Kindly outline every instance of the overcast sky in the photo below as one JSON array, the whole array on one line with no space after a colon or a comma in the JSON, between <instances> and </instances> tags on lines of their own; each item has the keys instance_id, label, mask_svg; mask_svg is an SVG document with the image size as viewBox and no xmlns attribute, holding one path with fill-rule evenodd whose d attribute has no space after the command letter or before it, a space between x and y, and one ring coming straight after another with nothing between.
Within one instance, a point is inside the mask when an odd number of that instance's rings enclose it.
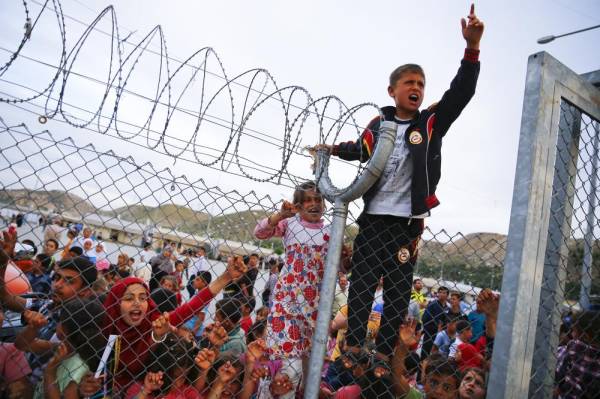
<instances>
[{"instance_id":1,"label":"overcast sky","mask_svg":"<svg viewBox=\"0 0 600 399\"><path fill-rule=\"evenodd\" d=\"M203 47L212 47L222 61L228 76L233 77L252 68L267 68L279 87L303 86L314 98L335 94L349 107L360 103L392 104L386 90L389 73L398 65L410 62L420 63L428 76L424 106L438 100L454 75L463 53L464 41L460 32L460 18L466 16L470 2L466 1L279 1L218 1L208 2L143 0L115 3L120 37L138 42L156 25L162 26L170 56L181 61ZM476 1L476 12L486 26L481 46L481 71L476 95L445 138L443 150L442 179L437 193L442 203L427 221L432 230L507 232L516 161L527 58L532 53L545 50L579 74L600 69L600 29L563 38L546 45L537 45L537 38L600 24L600 2L559 0L533 1ZM173 164L173 159L84 130L70 128L63 123L51 121L44 125L37 123L37 116L1 103L0 116L9 124L26 123L34 132L48 127L56 137L70 136L82 145L92 142L100 149L112 149L121 155L131 155L140 162L151 161L159 168L169 166L178 174L185 174L194 179L201 178L226 190L255 191L278 198L292 195L289 189L271 184L255 182L182 161ZM111 39L97 32L91 34L72 69L105 81ZM54 18L49 12L40 23L22 55L56 64L59 58L59 42ZM85 29L76 20L90 23L108 3L103 1L63 0L61 4L66 17L68 52ZM15 50L22 36L24 15L21 1L11 0L0 4L0 48ZM22 58L1 79L39 88L48 85L52 72ZM275 103L263 106L247 127L279 139L284 135L281 106ZM89 81L71 79L64 101L90 109L97 108L102 91ZM151 95L156 88L158 74L157 63L146 57L136 67L137 75L128 86L131 90ZM281 163L281 153L245 137L243 157L275 167ZM129 101L119 113L119 119L142 124L147 117L148 103ZM201 128L197 141L219 148L229 137L225 130ZM188 141L195 125L183 115L175 115L170 135ZM308 158L296 157L292 162L293 172L305 177L310 177ZM302 133L302 145L314 143L320 137L309 119ZM234 110L241 115L245 91L233 88ZM0 92L22 95L28 91L0 80ZM198 99L190 92L180 102L197 110ZM366 124L374 114L374 108L361 110L359 124ZM354 169L342 166L336 180L343 184ZM206 64L207 69L219 74L220 69L213 56ZM222 83L221 79L209 76L204 82L217 88ZM227 113L227 106L215 104L213 114ZM37 15L40 6L29 1L30 15ZM0 65L8 60L8 52L0 51ZM355 138L356 132L341 133L343 139ZM108 19L97 26L110 32ZM159 51L158 41L153 41L148 48ZM291 100L302 108L302 97Z\"/></svg>"}]
</instances>

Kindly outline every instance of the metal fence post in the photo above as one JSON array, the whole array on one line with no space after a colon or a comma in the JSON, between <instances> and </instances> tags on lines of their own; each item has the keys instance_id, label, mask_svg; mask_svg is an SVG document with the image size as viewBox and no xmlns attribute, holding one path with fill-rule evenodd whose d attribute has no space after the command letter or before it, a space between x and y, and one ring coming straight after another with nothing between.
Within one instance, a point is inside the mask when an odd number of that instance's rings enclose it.
<instances>
[{"instance_id":1,"label":"metal fence post","mask_svg":"<svg viewBox=\"0 0 600 399\"><path fill-rule=\"evenodd\" d=\"M543 371L535 378L534 387L544 383L551 374L551 364L539 364L539 359L552 359L553 341L552 335L556 334L557 301L562 296L553 290L561 291L562 278L555 268L566 253L566 242L564 238L571 219L572 207L568 199L573 188L570 180L573 175L573 153L576 141L572 130L563 127L570 122L565 119L559 120L561 102L569 102L598 120L600 113L600 94L597 89L548 54L543 52L529 56L521 125L520 138L502 287L502 292L487 397L491 399L521 399L529 396L533 368L542 367ZM556 169L557 151L561 147L567 154L568 162ZM551 297L544 300L540 306L540 294ZM566 177L562 192L559 180ZM565 131L563 135L559 135L559 123ZM554 306L550 312L546 307L548 303ZM567 201L559 204L560 196ZM538 320L545 321L540 327ZM558 142L559 137L564 141Z\"/></svg>"},{"instance_id":2,"label":"metal fence post","mask_svg":"<svg viewBox=\"0 0 600 399\"><path fill-rule=\"evenodd\" d=\"M542 274L538 315L531 372L532 376L529 391L529 398L544 399L552 396L554 371L556 363L556 358L554 350L558 345L558 332L561 320L560 307L564 299L564 287L565 283L569 250L567 246L567 239L570 235L573 210L573 198L575 190L579 144L581 112L566 103L560 110L560 117L556 150L556 159L550 210L551 214L548 229L548 237Z\"/></svg>"},{"instance_id":3,"label":"metal fence post","mask_svg":"<svg viewBox=\"0 0 600 399\"><path fill-rule=\"evenodd\" d=\"M594 153L593 157L591 174L590 189L588 198L589 204L586 220L587 227L584 239L584 254L581 275L582 280L579 303L583 310L590 307L590 297L592 285L592 272L595 222L594 219L597 202L598 181L600 150L600 124L596 122L594 125L595 134L592 155Z\"/></svg>"},{"instance_id":4,"label":"metal fence post","mask_svg":"<svg viewBox=\"0 0 600 399\"><path fill-rule=\"evenodd\" d=\"M346 189L336 189L328 176L328 154L323 151L318 151L316 172L320 190L327 199L334 202L333 218L325 271L321 284L320 296L316 326L313 336L309 366L305 387L304 399L317 399L318 397L325 352L328 339L328 333L335 290L336 277L340 259L348 207L349 202L363 195L377 180L381 174L389 157L393 150L396 136L397 126L395 122L385 121L381 123L377 145L368 165L356 181Z\"/></svg>"}]
</instances>

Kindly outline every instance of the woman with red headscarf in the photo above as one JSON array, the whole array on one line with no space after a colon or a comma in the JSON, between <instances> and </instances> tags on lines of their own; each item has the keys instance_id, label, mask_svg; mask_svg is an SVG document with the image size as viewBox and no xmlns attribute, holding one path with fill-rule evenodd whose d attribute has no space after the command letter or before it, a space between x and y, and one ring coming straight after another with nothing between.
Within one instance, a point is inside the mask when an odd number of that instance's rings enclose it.
<instances>
[{"instance_id":1,"label":"woman with red headscarf","mask_svg":"<svg viewBox=\"0 0 600 399\"><path fill-rule=\"evenodd\" d=\"M121 336L121 348L117 370L114 376L114 388L116 397L125 392L129 384L143 377L150 348L154 343L162 342L166 336L169 325L178 326L190 318L205 307L208 302L228 284L242 276L245 272L245 266L240 258L228 260L227 270L207 287L202 290L190 300L169 313L161 315L156 305L149 296L149 290L143 280L133 277L128 277L115 284L109 292L105 301L106 317L103 331L106 336L113 334Z\"/></svg>"}]
</instances>

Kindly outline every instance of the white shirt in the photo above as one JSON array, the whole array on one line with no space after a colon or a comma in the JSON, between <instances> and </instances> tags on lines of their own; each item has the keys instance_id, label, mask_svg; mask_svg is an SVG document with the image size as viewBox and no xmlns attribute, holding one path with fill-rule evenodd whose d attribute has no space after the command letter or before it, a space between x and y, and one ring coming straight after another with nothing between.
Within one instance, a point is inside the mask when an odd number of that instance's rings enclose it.
<instances>
[{"instance_id":1,"label":"white shirt","mask_svg":"<svg viewBox=\"0 0 600 399\"><path fill-rule=\"evenodd\" d=\"M448 356L450 358L455 358L458 346L463 343L457 334L455 339L453 343L450 346Z\"/></svg>"},{"instance_id":2,"label":"white shirt","mask_svg":"<svg viewBox=\"0 0 600 399\"><path fill-rule=\"evenodd\" d=\"M193 264L189 267L187 275L189 276L196 275L200 272L203 271L209 271L211 267L206 257L202 256L195 260Z\"/></svg>"}]
</instances>

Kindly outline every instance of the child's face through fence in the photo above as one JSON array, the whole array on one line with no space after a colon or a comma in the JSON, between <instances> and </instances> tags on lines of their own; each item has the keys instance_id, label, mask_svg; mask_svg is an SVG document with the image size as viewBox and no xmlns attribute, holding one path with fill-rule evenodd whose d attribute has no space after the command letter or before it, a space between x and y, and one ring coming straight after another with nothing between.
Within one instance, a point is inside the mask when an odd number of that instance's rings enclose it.
<instances>
[{"instance_id":1,"label":"child's face through fence","mask_svg":"<svg viewBox=\"0 0 600 399\"><path fill-rule=\"evenodd\" d=\"M459 389L459 393L461 398L476 399L481 399L485 398L486 394L485 387L485 382L483 378L476 372L470 369L464 376L461 382Z\"/></svg>"},{"instance_id":2,"label":"child's face through fence","mask_svg":"<svg viewBox=\"0 0 600 399\"><path fill-rule=\"evenodd\" d=\"M131 326L137 326L141 324L145 317L148 309L148 294L145 288L140 284L132 284L127 289L123 295L120 302L120 311L124 322Z\"/></svg>"},{"instance_id":3,"label":"child's face through fence","mask_svg":"<svg viewBox=\"0 0 600 399\"><path fill-rule=\"evenodd\" d=\"M299 209L299 213L301 218L306 221L314 223L319 222L323 214L324 210L324 201L322 195L314 190L307 190L304 194L303 202L297 205Z\"/></svg>"},{"instance_id":4,"label":"child's face through fence","mask_svg":"<svg viewBox=\"0 0 600 399\"><path fill-rule=\"evenodd\" d=\"M430 375L425 377L424 391L427 398L430 399L453 399L457 398L457 388L458 382L456 376L444 375Z\"/></svg>"}]
</instances>

